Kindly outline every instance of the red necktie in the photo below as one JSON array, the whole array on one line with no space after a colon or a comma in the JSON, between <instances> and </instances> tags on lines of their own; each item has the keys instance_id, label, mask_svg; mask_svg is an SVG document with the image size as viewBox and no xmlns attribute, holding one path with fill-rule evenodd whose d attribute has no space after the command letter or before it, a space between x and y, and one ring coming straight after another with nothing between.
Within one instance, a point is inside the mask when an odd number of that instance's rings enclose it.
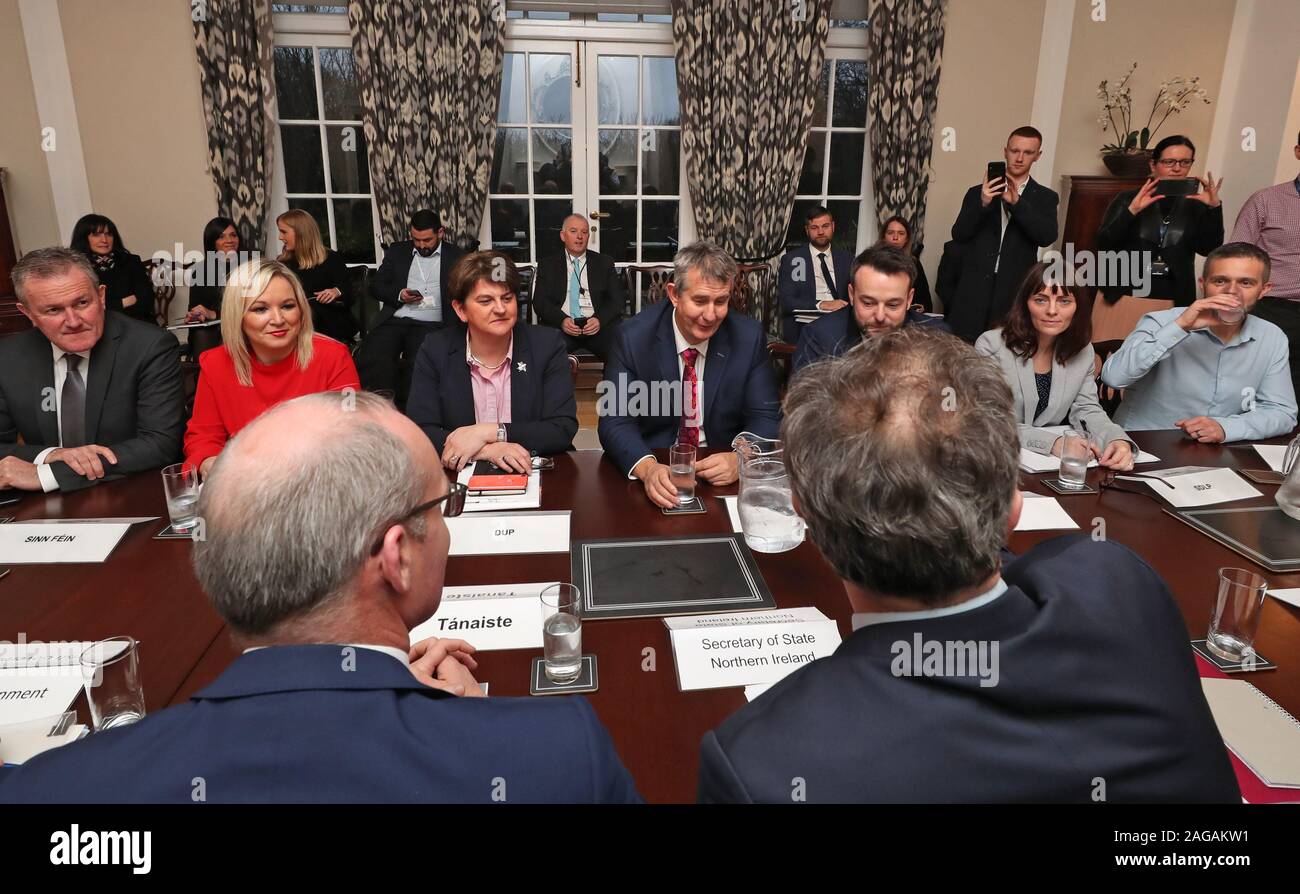
<instances>
[{"instance_id":1,"label":"red necktie","mask_svg":"<svg viewBox=\"0 0 1300 894\"><path fill-rule=\"evenodd\" d=\"M699 411L698 379L696 374L695 363L699 355L698 349L686 348L681 355L683 359L682 386L683 413L678 438L678 443L698 448L700 435L698 423Z\"/></svg>"}]
</instances>

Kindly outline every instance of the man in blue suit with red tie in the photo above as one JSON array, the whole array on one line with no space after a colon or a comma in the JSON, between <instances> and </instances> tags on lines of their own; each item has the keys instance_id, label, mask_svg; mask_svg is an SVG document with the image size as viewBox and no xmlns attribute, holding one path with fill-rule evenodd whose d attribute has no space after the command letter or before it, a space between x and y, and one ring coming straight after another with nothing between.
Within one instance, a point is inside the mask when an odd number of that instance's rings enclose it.
<instances>
[{"instance_id":1,"label":"man in blue suit with red tie","mask_svg":"<svg viewBox=\"0 0 1300 894\"><path fill-rule=\"evenodd\" d=\"M246 427L226 446L206 480L198 509L206 534L193 545L196 574L243 653L218 679L186 703L43 754L0 779L0 802L246 802L603 803L639 801L635 786L588 702L581 698L486 698L474 675L474 646L461 640L429 639L411 646L408 632L437 611L450 539L444 519L463 509L464 489L450 489L430 439L384 400L371 394L322 393L280 404Z\"/></svg>"},{"instance_id":2,"label":"man in blue suit with red tie","mask_svg":"<svg viewBox=\"0 0 1300 894\"><path fill-rule=\"evenodd\" d=\"M667 287L669 301L650 306L620 326L598 390L598 433L606 456L631 478L642 480L649 500L667 509L677 505L677 491L670 479L668 466L658 462L651 451L680 443L725 450L697 460L696 475L711 485L724 486L738 479L737 457L728 450L734 437L744 430L775 439L780 421L779 397L767 353L765 335L758 321L728 311L738 270L734 259L714 243L698 242L677 252L673 280Z\"/></svg>"}]
</instances>

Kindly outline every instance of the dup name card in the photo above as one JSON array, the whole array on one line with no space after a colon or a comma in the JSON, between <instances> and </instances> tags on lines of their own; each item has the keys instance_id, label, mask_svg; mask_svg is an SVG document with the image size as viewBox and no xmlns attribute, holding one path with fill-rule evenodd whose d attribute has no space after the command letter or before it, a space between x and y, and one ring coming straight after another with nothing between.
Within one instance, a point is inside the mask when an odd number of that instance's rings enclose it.
<instances>
[{"instance_id":1,"label":"dup name card","mask_svg":"<svg viewBox=\"0 0 1300 894\"><path fill-rule=\"evenodd\" d=\"M480 651L542 648L543 642L540 593L555 582L500 585L445 587L438 610L434 616L411 631L411 644L430 637L463 639Z\"/></svg>"},{"instance_id":2,"label":"dup name card","mask_svg":"<svg viewBox=\"0 0 1300 894\"><path fill-rule=\"evenodd\" d=\"M672 644L679 687L683 691L774 683L813 660L832 654L842 641L836 623L814 607L803 607L794 609L666 618Z\"/></svg>"},{"instance_id":3,"label":"dup name card","mask_svg":"<svg viewBox=\"0 0 1300 894\"><path fill-rule=\"evenodd\" d=\"M130 524L80 524L12 523L0 526L0 565L64 563L103 563L129 528Z\"/></svg>"},{"instance_id":4,"label":"dup name card","mask_svg":"<svg viewBox=\"0 0 1300 894\"><path fill-rule=\"evenodd\" d=\"M1123 479L1143 482L1155 493L1177 508L1205 506L1259 497L1263 494L1229 468L1180 467L1145 473L1141 476L1116 476Z\"/></svg>"},{"instance_id":5,"label":"dup name card","mask_svg":"<svg viewBox=\"0 0 1300 894\"><path fill-rule=\"evenodd\" d=\"M450 535L450 556L461 556L536 553L567 553L570 548L570 511L532 511L526 514L504 513L479 513L446 519Z\"/></svg>"}]
</instances>

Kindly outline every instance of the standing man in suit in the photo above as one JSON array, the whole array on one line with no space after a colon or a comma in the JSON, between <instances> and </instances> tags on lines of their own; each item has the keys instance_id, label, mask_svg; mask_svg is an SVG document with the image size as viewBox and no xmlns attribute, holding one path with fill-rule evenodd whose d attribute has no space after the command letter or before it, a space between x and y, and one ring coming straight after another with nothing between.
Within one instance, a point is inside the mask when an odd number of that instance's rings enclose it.
<instances>
[{"instance_id":1,"label":"standing man in suit","mask_svg":"<svg viewBox=\"0 0 1300 894\"><path fill-rule=\"evenodd\" d=\"M985 331L998 326L1009 309L1012 297L1029 269L1037 262L1038 249L1051 245L1057 238L1058 193L1033 181L1029 170L1041 155L1042 137L1038 130L1027 125L1011 132L1004 153L1007 176L985 181L967 192L952 231L952 239L961 246L961 268L952 306L945 305L945 317L953 332L970 343Z\"/></svg>"},{"instance_id":2,"label":"standing man in suit","mask_svg":"<svg viewBox=\"0 0 1300 894\"><path fill-rule=\"evenodd\" d=\"M409 631L433 615L439 606L449 545L446 517L460 514L466 493L448 485L435 449L417 427L376 394L317 393L279 404L238 433L216 461L198 504L207 531L192 549L196 575L243 653L217 680L187 701L128 725L46 753L18 768L0 787L0 802L191 802L193 779L203 777L207 802L241 802L606 803L639 801L634 785L586 699L483 698L471 643L433 638L411 645Z\"/></svg>"},{"instance_id":3,"label":"standing man in suit","mask_svg":"<svg viewBox=\"0 0 1300 894\"><path fill-rule=\"evenodd\" d=\"M831 655L799 668L703 738L698 796L705 801L790 803L795 777L803 800L818 802L971 802L1210 801L1235 804L1241 800L1229 758L1201 689L1183 619L1165 583L1143 560L1122 545L1076 534L1051 539L1004 566L1000 552L1020 516L1019 447L1011 394L996 364L956 339L923 327L906 327L810 369L791 383L782 434L793 491L813 541L841 579L852 611L852 633ZM1142 685L1134 686L1133 667L1142 667Z\"/></svg>"},{"instance_id":4,"label":"standing man in suit","mask_svg":"<svg viewBox=\"0 0 1300 894\"><path fill-rule=\"evenodd\" d=\"M743 430L774 439L780 420L780 404L761 325L751 318L729 314L729 304L739 268L733 258L714 243L698 242L676 253L673 281L667 287L668 301L652 305L620 326L597 393L598 434L606 456L630 477L643 481L648 499L666 509L677 505L677 491L670 478L668 465L658 462L651 451L682 443L725 450L697 460L697 475L711 485L724 486L738 479L737 456L728 450L734 437Z\"/></svg>"},{"instance_id":5,"label":"standing man in suit","mask_svg":"<svg viewBox=\"0 0 1300 894\"><path fill-rule=\"evenodd\" d=\"M626 287L611 258L588 250L589 225L582 215L572 214L563 219L560 235L565 251L541 260L538 265L533 301L539 323L562 330L570 352L580 348L586 349L604 361L609 358L618 325L623 315L626 302Z\"/></svg>"},{"instance_id":6,"label":"standing man in suit","mask_svg":"<svg viewBox=\"0 0 1300 894\"><path fill-rule=\"evenodd\" d=\"M789 343L796 343L804 324L795 322L796 312L833 312L846 306L848 302L848 287L853 256L850 252L831 248L835 227L834 219L828 209L818 206L807 212L805 228L810 243L785 253L780 262L777 287L783 322L783 339Z\"/></svg>"},{"instance_id":7,"label":"standing man in suit","mask_svg":"<svg viewBox=\"0 0 1300 894\"><path fill-rule=\"evenodd\" d=\"M88 260L80 252L58 247L31 251L16 264L12 276L20 310L33 323L33 329L0 339L0 486L32 491L79 490L105 479L163 466L177 460L184 426L184 398L179 365L179 344L171 333L105 309L105 292Z\"/></svg>"},{"instance_id":8,"label":"standing man in suit","mask_svg":"<svg viewBox=\"0 0 1300 894\"><path fill-rule=\"evenodd\" d=\"M371 283L371 293L383 305L375 323L358 348L355 357L362 387L368 390L385 390L398 396L398 406L403 406L410 387L410 370L398 380L399 362L404 357L413 364L426 335L443 327L450 315L446 296L450 271L462 253L453 245L444 241L445 231L438 213L425 209L413 213L410 222L410 239L390 244Z\"/></svg>"}]
</instances>

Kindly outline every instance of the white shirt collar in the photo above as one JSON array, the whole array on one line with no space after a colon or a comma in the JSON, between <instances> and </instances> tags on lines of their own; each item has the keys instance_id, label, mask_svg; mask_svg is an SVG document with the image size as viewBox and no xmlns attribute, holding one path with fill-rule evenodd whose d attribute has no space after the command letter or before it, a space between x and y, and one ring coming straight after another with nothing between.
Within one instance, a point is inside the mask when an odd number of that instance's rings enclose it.
<instances>
[{"instance_id":1,"label":"white shirt collar","mask_svg":"<svg viewBox=\"0 0 1300 894\"><path fill-rule=\"evenodd\" d=\"M676 353L680 359L682 352L689 348L695 348L699 353L703 358L708 352L709 338L697 344L690 344L679 328L676 321L675 309L670 313L676 346Z\"/></svg>"},{"instance_id":2,"label":"white shirt collar","mask_svg":"<svg viewBox=\"0 0 1300 894\"><path fill-rule=\"evenodd\" d=\"M431 255L427 259L440 258L440 253L443 246L443 241L440 241L437 247ZM419 254L419 249L413 246L412 252L414 258L426 259L424 256Z\"/></svg>"},{"instance_id":3,"label":"white shirt collar","mask_svg":"<svg viewBox=\"0 0 1300 894\"><path fill-rule=\"evenodd\" d=\"M50 342L53 353L54 362L56 363L65 356L69 352L65 352L52 342ZM72 352L88 363L90 356L90 351L84 352ZM82 369L87 368L84 363Z\"/></svg>"},{"instance_id":4,"label":"white shirt collar","mask_svg":"<svg viewBox=\"0 0 1300 894\"><path fill-rule=\"evenodd\" d=\"M955 605L913 612L861 613L853 613L851 621L852 629L856 631L866 626L904 621L915 621L948 616L977 609L992 602L1009 589L1001 576L991 589L980 595Z\"/></svg>"},{"instance_id":5,"label":"white shirt collar","mask_svg":"<svg viewBox=\"0 0 1300 894\"><path fill-rule=\"evenodd\" d=\"M585 262L587 251L585 250L580 254L575 256L566 249L564 251L566 262L571 268L576 263L581 263Z\"/></svg>"},{"instance_id":6,"label":"white shirt collar","mask_svg":"<svg viewBox=\"0 0 1300 894\"><path fill-rule=\"evenodd\" d=\"M409 657L407 653L394 647L357 643L343 644L355 648L361 648L386 654L398 660L406 667L410 667ZM274 648L274 646L256 646L245 649L243 654L247 654L251 652L267 648Z\"/></svg>"}]
</instances>

